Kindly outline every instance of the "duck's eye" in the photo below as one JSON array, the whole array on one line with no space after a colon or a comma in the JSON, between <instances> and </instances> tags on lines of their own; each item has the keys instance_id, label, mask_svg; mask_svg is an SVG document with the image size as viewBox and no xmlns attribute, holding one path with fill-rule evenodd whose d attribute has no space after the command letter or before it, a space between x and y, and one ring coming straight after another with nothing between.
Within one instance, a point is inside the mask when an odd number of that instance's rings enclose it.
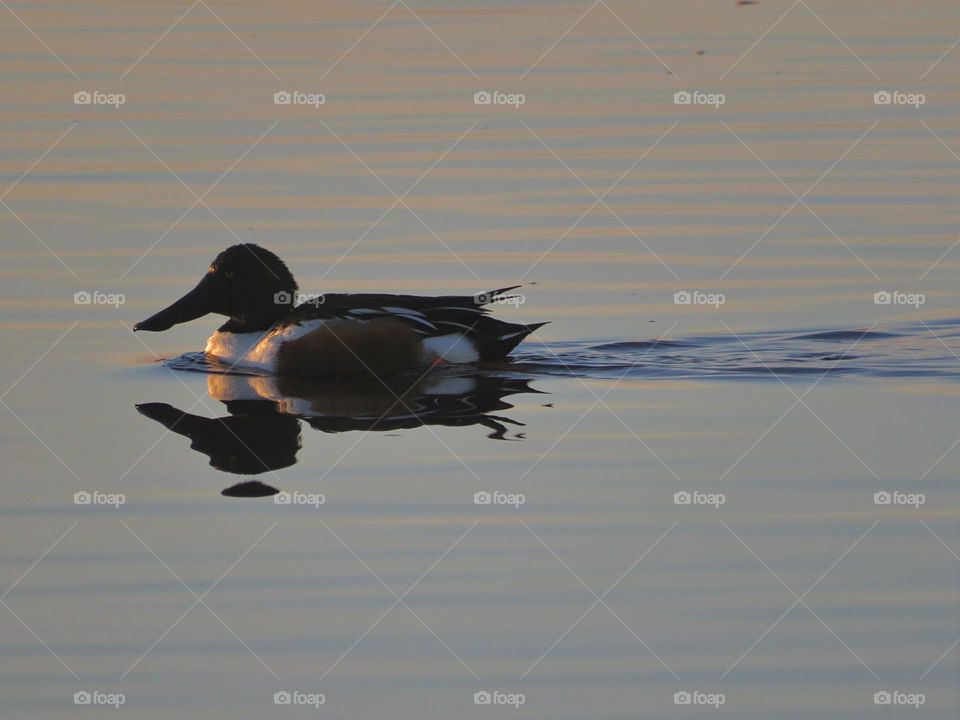
<instances>
[{"instance_id":1,"label":"duck's eye","mask_svg":"<svg viewBox=\"0 0 960 720\"><path fill-rule=\"evenodd\" d=\"M224 273L225 277L229 279L234 277L234 271L230 270L226 270Z\"/></svg>"}]
</instances>

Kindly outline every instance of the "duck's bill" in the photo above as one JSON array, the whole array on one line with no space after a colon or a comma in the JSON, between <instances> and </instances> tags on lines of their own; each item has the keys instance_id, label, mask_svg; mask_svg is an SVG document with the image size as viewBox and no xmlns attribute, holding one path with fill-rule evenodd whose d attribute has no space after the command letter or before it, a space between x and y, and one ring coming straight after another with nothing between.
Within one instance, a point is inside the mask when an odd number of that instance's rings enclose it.
<instances>
[{"instance_id":1,"label":"duck's bill","mask_svg":"<svg viewBox=\"0 0 960 720\"><path fill-rule=\"evenodd\" d=\"M208 277L204 277L196 287L174 303L143 321L134 325L134 331L164 331L177 324L193 320L211 312L208 288Z\"/></svg>"}]
</instances>

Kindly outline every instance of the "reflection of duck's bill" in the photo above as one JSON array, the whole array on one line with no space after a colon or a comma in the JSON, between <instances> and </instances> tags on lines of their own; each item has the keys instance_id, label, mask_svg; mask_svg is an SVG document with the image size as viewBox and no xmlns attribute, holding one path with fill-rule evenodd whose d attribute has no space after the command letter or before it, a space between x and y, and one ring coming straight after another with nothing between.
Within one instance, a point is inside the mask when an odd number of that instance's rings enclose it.
<instances>
[{"instance_id":1,"label":"reflection of duck's bill","mask_svg":"<svg viewBox=\"0 0 960 720\"><path fill-rule=\"evenodd\" d=\"M175 425L186 417L186 414L170 405L166 403L142 403L134 405L136 409L140 414L158 422L168 429L172 430Z\"/></svg>"},{"instance_id":2,"label":"reflection of duck's bill","mask_svg":"<svg viewBox=\"0 0 960 720\"><path fill-rule=\"evenodd\" d=\"M274 412L269 403L261 402L241 403L231 409L231 415L223 418L207 418L187 413L165 403L146 403L135 405L139 413L161 424L172 432L190 439L191 448L208 456L212 467L220 470L237 474L258 474L290 466L296 462L296 454L300 447L299 420L295 417ZM263 412L263 405L267 405L267 412Z\"/></svg>"}]
</instances>

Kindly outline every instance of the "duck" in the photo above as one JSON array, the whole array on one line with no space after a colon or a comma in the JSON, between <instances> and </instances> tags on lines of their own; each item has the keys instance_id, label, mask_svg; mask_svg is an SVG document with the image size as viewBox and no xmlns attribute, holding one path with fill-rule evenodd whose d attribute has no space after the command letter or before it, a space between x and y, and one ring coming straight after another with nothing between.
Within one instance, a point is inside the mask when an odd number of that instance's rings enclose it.
<instances>
[{"instance_id":1,"label":"duck","mask_svg":"<svg viewBox=\"0 0 960 720\"><path fill-rule=\"evenodd\" d=\"M441 364L471 364L503 360L528 336L547 323L520 324L492 318L488 305L519 297L507 294L521 286L506 287L475 295L421 296L417 295L330 293L302 297L290 268L276 254L254 243L232 245L217 255L198 284L177 301L134 326L133 331L160 332L214 312L229 319L208 338L204 355L231 370L260 372L278 376L329 379L383 378L429 369Z\"/></svg>"}]
</instances>

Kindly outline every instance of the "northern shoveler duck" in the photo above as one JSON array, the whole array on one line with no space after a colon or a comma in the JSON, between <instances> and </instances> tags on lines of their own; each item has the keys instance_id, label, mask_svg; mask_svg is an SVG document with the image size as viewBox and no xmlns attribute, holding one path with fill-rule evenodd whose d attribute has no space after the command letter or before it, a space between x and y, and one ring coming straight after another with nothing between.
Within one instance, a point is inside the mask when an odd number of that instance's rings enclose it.
<instances>
[{"instance_id":1,"label":"northern shoveler duck","mask_svg":"<svg viewBox=\"0 0 960 720\"><path fill-rule=\"evenodd\" d=\"M135 331L162 331L213 312L230 318L207 341L205 353L234 367L256 369L282 376L337 378L370 376L385 377L441 363L468 363L501 359L511 352L525 337L546 323L516 324L494 319L484 306L506 296L515 286L473 296L423 296L378 294L328 294L312 297L297 306L298 286L286 264L273 253L254 244L238 244L218 254L197 286L170 306L134 326Z\"/></svg>"}]
</instances>

